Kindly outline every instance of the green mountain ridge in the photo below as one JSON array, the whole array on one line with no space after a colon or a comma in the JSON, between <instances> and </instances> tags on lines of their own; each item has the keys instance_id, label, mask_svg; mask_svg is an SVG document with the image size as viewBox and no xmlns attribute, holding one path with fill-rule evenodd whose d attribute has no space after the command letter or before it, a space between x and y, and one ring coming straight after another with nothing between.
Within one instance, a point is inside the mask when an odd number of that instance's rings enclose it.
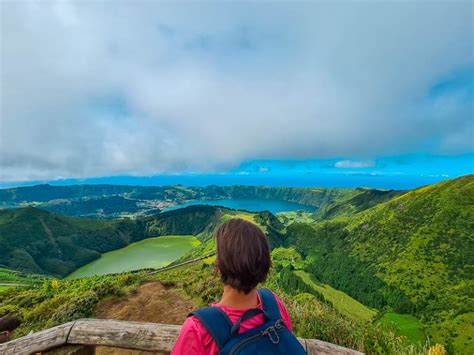
<instances>
[{"instance_id":1,"label":"green mountain ridge","mask_svg":"<svg viewBox=\"0 0 474 355\"><path fill-rule=\"evenodd\" d=\"M397 312L414 314L427 324L428 330L436 339L439 334L449 334L445 341L450 347L474 349L465 329L474 330L472 322L474 313L473 283L474 217L474 174L414 190L349 217L339 217L313 224L292 224L287 231L288 244L297 246L299 251L310 261L306 269L320 280L347 293L365 304L376 308L393 307Z\"/></svg>"},{"instance_id":2,"label":"green mountain ridge","mask_svg":"<svg viewBox=\"0 0 474 355\"><path fill-rule=\"evenodd\" d=\"M35 202L44 202L61 199L70 199L88 197L98 197L118 195L130 198L147 200L154 199L193 200L206 198L210 199L227 198L259 198L278 199L316 206L322 201L330 199L334 196L344 196L348 194L356 194L356 189L348 188L303 188L256 186L222 186L212 185L205 187L188 187L179 185L169 186L142 186L108 185L82 185L56 186L45 184L26 187L0 189L0 200L4 203Z\"/></svg>"},{"instance_id":3,"label":"green mountain ridge","mask_svg":"<svg viewBox=\"0 0 474 355\"><path fill-rule=\"evenodd\" d=\"M356 188L357 193L349 196L340 198L333 202L324 205L315 212L313 216L315 220L323 220L333 218L339 216L349 216L375 206L376 205L388 201L393 198L406 192L407 191L387 190L374 189Z\"/></svg>"}]
</instances>

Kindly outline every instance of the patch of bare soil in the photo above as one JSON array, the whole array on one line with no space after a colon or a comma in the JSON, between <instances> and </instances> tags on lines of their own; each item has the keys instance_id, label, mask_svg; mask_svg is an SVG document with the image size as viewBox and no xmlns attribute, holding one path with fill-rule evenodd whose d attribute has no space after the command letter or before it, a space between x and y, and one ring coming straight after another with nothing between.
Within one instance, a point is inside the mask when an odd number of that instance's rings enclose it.
<instances>
[{"instance_id":1,"label":"patch of bare soil","mask_svg":"<svg viewBox=\"0 0 474 355\"><path fill-rule=\"evenodd\" d=\"M182 324L188 315L195 307L190 299L187 299L173 291L166 288L163 284L158 281L153 281L142 284L136 291L129 295L127 299L121 300L108 300L101 303L96 309L95 314L96 318L160 323L173 324ZM100 354L128 355L145 354L150 354L150 352L140 352L132 350L118 349L113 349L105 347L97 347L95 353Z\"/></svg>"},{"instance_id":2,"label":"patch of bare soil","mask_svg":"<svg viewBox=\"0 0 474 355\"><path fill-rule=\"evenodd\" d=\"M173 291L166 289L161 282L157 281L143 283L136 291L123 300L108 300L100 304L95 312L95 318L150 322L172 324L182 324L189 313L195 308L191 300L187 299Z\"/></svg>"}]
</instances>

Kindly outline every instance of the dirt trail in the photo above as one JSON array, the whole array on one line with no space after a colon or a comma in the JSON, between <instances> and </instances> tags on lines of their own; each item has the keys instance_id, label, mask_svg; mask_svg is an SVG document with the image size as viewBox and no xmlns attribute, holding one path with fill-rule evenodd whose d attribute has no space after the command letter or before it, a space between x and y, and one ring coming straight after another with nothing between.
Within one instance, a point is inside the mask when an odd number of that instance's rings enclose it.
<instances>
[{"instance_id":1,"label":"dirt trail","mask_svg":"<svg viewBox=\"0 0 474 355\"><path fill-rule=\"evenodd\" d=\"M108 300L100 304L95 312L95 318L124 320L148 322L174 324L182 324L186 317L195 307L191 300L187 299L173 291L167 289L160 281L152 281L143 284L133 293L123 300Z\"/></svg>"},{"instance_id":2,"label":"dirt trail","mask_svg":"<svg viewBox=\"0 0 474 355\"><path fill-rule=\"evenodd\" d=\"M182 324L186 317L195 307L192 301L166 288L163 284L158 281L151 281L143 284L133 293L129 295L127 299L121 300L108 300L100 304L93 315L97 318L161 323L174 324ZM95 354L113 354L120 355L151 354L148 352L141 352L130 350L112 349L104 347L98 347Z\"/></svg>"}]
</instances>

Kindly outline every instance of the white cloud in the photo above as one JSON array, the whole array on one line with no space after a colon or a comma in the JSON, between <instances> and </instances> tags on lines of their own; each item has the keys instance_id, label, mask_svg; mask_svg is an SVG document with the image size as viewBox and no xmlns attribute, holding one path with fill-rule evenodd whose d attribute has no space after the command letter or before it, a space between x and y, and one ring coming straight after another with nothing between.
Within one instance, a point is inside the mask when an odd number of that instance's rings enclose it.
<instances>
[{"instance_id":1,"label":"white cloud","mask_svg":"<svg viewBox=\"0 0 474 355\"><path fill-rule=\"evenodd\" d=\"M344 160L336 162L334 166L337 168L370 168L375 167L375 162L371 161L355 161L347 160Z\"/></svg>"},{"instance_id":2,"label":"white cloud","mask_svg":"<svg viewBox=\"0 0 474 355\"><path fill-rule=\"evenodd\" d=\"M471 149L472 106L461 97L425 99L430 87L458 70L472 67L472 6L471 2L325 3L164 3L139 1L97 2L57 2L1 2L0 180L21 180L188 171L217 171L234 167L246 159L297 159L339 156L369 156L401 153L419 149L454 152ZM100 107L105 101L119 98L125 107Z\"/></svg>"}]
</instances>

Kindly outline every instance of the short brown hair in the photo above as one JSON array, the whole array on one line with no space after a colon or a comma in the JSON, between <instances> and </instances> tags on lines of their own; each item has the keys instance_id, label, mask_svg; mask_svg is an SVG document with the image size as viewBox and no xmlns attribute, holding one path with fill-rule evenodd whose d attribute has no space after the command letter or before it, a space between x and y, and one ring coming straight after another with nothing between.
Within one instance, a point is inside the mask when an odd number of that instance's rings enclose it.
<instances>
[{"instance_id":1,"label":"short brown hair","mask_svg":"<svg viewBox=\"0 0 474 355\"><path fill-rule=\"evenodd\" d=\"M269 244L267 238L260 228L252 223L241 219L232 219L223 223L218 229L216 233L217 259L217 267L220 273L222 283L247 294L261 282L265 281L271 265L270 250Z\"/></svg>"}]
</instances>

